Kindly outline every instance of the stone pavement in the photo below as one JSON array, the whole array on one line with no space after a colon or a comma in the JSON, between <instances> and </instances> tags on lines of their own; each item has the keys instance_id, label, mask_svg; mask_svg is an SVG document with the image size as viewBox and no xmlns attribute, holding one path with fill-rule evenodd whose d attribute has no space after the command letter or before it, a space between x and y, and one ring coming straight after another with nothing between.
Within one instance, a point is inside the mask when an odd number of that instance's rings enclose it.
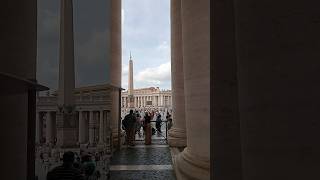
<instances>
[{"instance_id":1,"label":"stone pavement","mask_svg":"<svg viewBox=\"0 0 320 180\"><path fill-rule=\"evenodd\" d=\"M157 133L152 136L152 145L144 145L144 138L142 129L141 131L141 138L136 134L136 146L132 147L127 147L125 144L122 149L114 153L111 162L110 171L112 180L141 180L145 179L150 180L159 180L163 179L170 180L176 180L175 175L173 170L171 156L169 147L165 139L166 133L165 134L166 129L165 124L162 128L162 134ZM50 163L42 163L40 159L36 158L35 169L39 180L45 180L47 172L57 166L62 164L60 162L55 162L54 160L50 160ZM103 168L109 169L109 166L98 163L97 168L101 173L102 177L98 180L107 180L107 172ZM154 127L154 123L151 123L153 127ZM38 153L35 157L39 157ZM75 149L74 152L78 152Z\"/></svg>"},{"instance_id":2,"label":"stone pavement","mask_svg":"<svg viewBox=\"0 0 320 180\"><path fill-rule=\"evenodd\" d=\"M144 141L136 141L136 145L133 147L124 146L120 151L115 152L111 160L110 173L111 171L111 180L164 180L176 180L172 165L172 161L169 147L164 139L158 138L157 139L155 135L152 139L152 145L144 145Z\"/></svg>"}]
</instances>

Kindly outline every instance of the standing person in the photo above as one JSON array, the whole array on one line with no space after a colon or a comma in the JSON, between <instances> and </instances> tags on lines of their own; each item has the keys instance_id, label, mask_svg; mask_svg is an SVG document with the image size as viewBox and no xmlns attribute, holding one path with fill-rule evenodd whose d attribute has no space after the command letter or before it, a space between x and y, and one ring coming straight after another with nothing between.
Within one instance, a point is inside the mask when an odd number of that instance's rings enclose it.
<instances>
[{"instance_id":1,"label":"standing person","mask_svg":"<svg viewBox=\"0 0 320 180\"><path fill-rule=\"evenodd\" d=\"M167 120L168 122L168 131L172 126L172 119L171 115L169 115Z\"/></svg>"},{"instance_id":2,"label":"standing person","mask_svg":"<svg viewBox=\"0 0 320 180\"><path fill-rule=\"evenodd\" d=\"M137 111L136 112L136 119L135 134L139 133L138 134L140 138L141 136L141 131L140 133L141 126L142 126L140 113Z\"/></svg>"},{"instance_id":3,"label":"standing person","mask_svg":"<svg viewBox=\"0 0 320 180\"><path fill-rule=\"evenodd\" d=\"M158 133L162 133L161 128L161 124L162 122L160 112L157 116L156 123L156 128L158 132Z\"/></svg>"},{"instance_id":4,"label":"standing person","mask_svg":"<svg viewBox=\"0 0 320 180\"><path fill-rule=\"evenodd\" d=\"M68 180L84 180L84 178L81 174L80 170L75 168L73 165L75 159L74 155L75 156L73 152L69 151L63 154L63 163L62 165L55 168L51 171L47 173L47 180L63 180L61 179Z\"/></svg>"},{"instance_id":5,"label":"standing person","mask_svg":"<svg viewBox=\"0 0 320 180\"><path fill-rule=\"evenodd\" d=\"M144 122L145 132L145 143L146 145L150 145L151 143L151 123L150 125L151 121L151 117L149 112L146 112L145 115L144 120L145 118Z\"/></svg>"},{"instance_id":6,"label":"standing person","mask_svg":"<svg viewBox=\"0 0 320 180\"><path fill-rule=\"evenodd\" d=\"M125 129L127 136L127 144L133 146L134 146L134 142L133 141L135 132L135 128L136 118L133 112L133 110L130 110L130 113L127 115L125 117L123 121L123 125Z\"/></svg>"},{"instance_id":7,"label":"standing person","mask_svg":"<svg viewBox=\"0 0 320 180\"><path fill-rule=\"evenodd\" d=\"M96 166L92 159L90 155L87 155L83 157L82 162L83 160L82 171L84 172L85 176L84 180L98 180L100 177L100 172L96 170Z\"/></svg>"}]
</instances>

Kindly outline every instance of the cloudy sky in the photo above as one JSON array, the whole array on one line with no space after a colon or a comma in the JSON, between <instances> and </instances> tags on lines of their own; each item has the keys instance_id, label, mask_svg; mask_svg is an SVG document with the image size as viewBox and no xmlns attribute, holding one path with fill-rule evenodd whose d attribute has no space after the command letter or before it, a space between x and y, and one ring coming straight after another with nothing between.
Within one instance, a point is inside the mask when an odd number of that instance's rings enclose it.
<instances>
[{"instance_id":1,"label":"cloudy sky","mask_svg":"<svg viewBox=\"0 0 320 180\"><path fill-rule=\"evenodd\" d=\"M134 65L134 87L139 88L153 86L157 86L163 89L171 89L170 46L170 15L169 0L122 0L122 86L127 90L128 76L128 65L130 50L132 54ZM106 51L107 43L106 32L109 28L106 23L107 19L106 9L107 9L107 0L76 0L74 3L74 20L75 42L75 59L76 87L90 85L106 83L109 81L108 73L108 55ZM49 87L54 90L58 85L59 35L59 21L60 1L44 0L38 0L38 48L37 71L37 77L40 83Z\"/></svg>"}]
</instances>

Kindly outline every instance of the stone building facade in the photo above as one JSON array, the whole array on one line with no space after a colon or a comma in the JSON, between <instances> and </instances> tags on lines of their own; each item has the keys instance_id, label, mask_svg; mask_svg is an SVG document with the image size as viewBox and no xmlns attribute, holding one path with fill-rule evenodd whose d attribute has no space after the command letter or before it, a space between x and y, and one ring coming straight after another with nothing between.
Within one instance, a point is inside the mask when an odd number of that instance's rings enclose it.
<instances>
[{"instance_id":1,"label":"stone building facade","mask_svg":"<svg viewBox=\"0 0 320 180\"><path fill-rule=\"evenodd\" d=\"M133 94L134 102L133 100L134 109L140 109L138 110L146 109L150 108L160 110L171 110L172 108L172 101L171 90L160 90L159 87L147 87L149 88L145 88L135 89L133 90ZM129 102L128 91L123 91L121 94L121 107L123 111L127 111L130 107L129 106Z\"/></svg>"},{"instance_id":2,"label":"stone building facade","mask_svg":"<svg viewBox=\"0 0 320 180\"><path fill-rule=\"evenodd\" d=\"M90 147L105 146L110 150L111 126L110 127L111 117L111 93L115 87L107 84L99 85L76 88L74 92L75 100L75 124L77 135L75 138L79 147L89 144ZM57 129L56 116L58 109L57 103L58 97L56 91L50 95L42 96L37 96L36 105L37 103L36 114L36 143L42 144L45 143L53 143L57 137Z\"/></svg>"}]
</instances>

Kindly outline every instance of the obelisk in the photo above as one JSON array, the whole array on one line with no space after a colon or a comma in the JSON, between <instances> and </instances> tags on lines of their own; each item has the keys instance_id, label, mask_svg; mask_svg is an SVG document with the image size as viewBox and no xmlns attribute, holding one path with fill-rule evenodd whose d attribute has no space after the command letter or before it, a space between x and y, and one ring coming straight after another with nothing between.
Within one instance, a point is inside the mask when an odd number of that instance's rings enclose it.
<instances>
[{"instance_id":1,"label":"obelisk","mask_svg":"<svg viewBox=\"0 0 320 180\"><path fill-rule=\"evenodd\" d=\"M76 146L76 136L77 138L76 129L74 95L75 82L74 59L74 52L73 17L73 5L72 0L61 0L60 19L60 48L59 71L59 77L58 100L57 123L57 145L61 147L72 147Z\"/></svg>"},{"instance_id":2,"label":"obelisk","mask_svg":"<svg viewBox=\"0 0 320 180\"><path fill-rule=\"evenodd\" d=\"M129 69L128 85L128 91L129 105L129 109L133 109L134 107L134 103L133 88L133 63L131 53L130 51Z\"/></svg>"}]
</instances>

